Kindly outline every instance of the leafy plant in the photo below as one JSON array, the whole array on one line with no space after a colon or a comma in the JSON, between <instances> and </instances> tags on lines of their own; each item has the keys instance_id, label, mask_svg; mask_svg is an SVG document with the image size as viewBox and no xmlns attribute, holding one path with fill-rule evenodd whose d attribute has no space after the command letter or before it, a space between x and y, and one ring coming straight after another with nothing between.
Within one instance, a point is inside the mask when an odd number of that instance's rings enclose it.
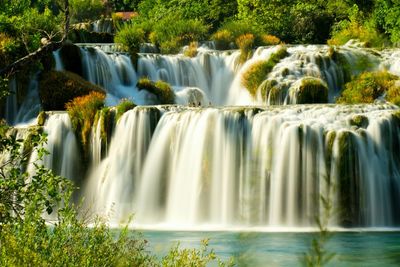
<instances>
[{"instance_id":1,"label":"leafy plant","mask_svg":"<svg viewBox=\"0 0 400 267\"><path fill-rule=\"evenodd\" d=\"M398 103L398 98L400 87L398 84L398 77L385 71L380 71L376 72L365 72L360 75L348 83L345 84L345 88L340 96L337 100L338 103L346 103L350 104L363 103L373 103L378 97L382 96L387 93L386 99L391 102Z\"/></svg>"},{"instance_id":2,"label":"leafy plant","mask_svg":"<svg viewBox=\"0 0 400 267\"><path fill-rule=\"evenodd\" d=\"M89 143L89 137L92 125L93 125L96 113L104 106L105 97L105 93L96 92L92 92L87 95L75 98L70 102L67 103L66 106L67 111L72 123L73 128L82 144L83 150L85 152L87 151L87 147ZM86 155L89 153L83 153Z\"/></svg>"}]
</instances>

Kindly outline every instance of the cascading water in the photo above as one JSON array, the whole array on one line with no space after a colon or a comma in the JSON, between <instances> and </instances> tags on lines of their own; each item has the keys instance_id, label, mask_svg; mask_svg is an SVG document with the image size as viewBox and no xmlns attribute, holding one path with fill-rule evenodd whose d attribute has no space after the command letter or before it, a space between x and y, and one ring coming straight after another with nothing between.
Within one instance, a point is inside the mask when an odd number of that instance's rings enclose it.
<instances>
[{"instance_id":1,"label":"cascading water","mask_svg":"<svg viewBox=\"0 0 400 267\"><path fill-rule=\"evenodd\" d=\"M242 76L256 61L268 60L281 46L261 47L256 50L251 58L243 64L239 64L240 51L220 52L203 47L199 48L197 56L192 58L181 55L140 54L137 64L137 71L133 68L130 56L116 52L117 47L104 44L81 44L82 63L84 70L84 77L88 80L105 88L108 94L108 105L114 105L122 98L129 98L138 104L154 104L148 93L137 90L136 84L139 77L147 77L153 80L164 80L172 85L176 95L178 104L184 104L219 105L292 104L296 103L296 99L288 96L295 86L305 77L313 77L323 80L329 88L329 102L333 102L339 94L342 87L349 77L356 75L363 71L384 68L387 60L377 53L369 50L347 46L336 48L322 45L296 46L291 46L287 48L288 55L279 62L265 78L265 82L272 82L280 91L281 98L273 99L268 95L262 95L260 88L256 97L251 97L246 88L242 84ZM62 66L61 60L56 52L56 66ZM194 97L193 93L202 97ZM200 100L193 103L193 99Z\"/></svg>"},{"instance_id":2,"label":"cascading water","mask_svg":"<svg viewBox=\"0 0 400 267\"><path fill-rule=\"evenodd\" d=\"M116 222L127 219L130 215L135 214L135 223L147 227L160 225L187 228L195 228L204 224L220 227L245 226L284 227L315 226L314 217L322 209L317 198L328 190L333 192L332 201L337 211L331 225L338 226L388 227L400 224L398 202L400 194L399 143L400 137L399 120L392 106L376 105L354 106L339 106L307 105L288 108L209 108L205 109L173 107L163 109L139 107L126 113L119 121L109 147L109 154L90 172L84 192L88 207L92 207L96 213L107 214Z\"/></svg>"},{"instance_id":3,"label":"cascading water","mask_svg":"<svg viewBox=\"0 0 400 267\"><path fill-rule=\"evenodd\" d=\"M17 94L18 94L17 83L15 79L12 79L9 86L11 94L8 97L6 102L5 117L9 124L13 125L22 123L26 123L35 119L39 112L41 107L38 94L38 75L36 74L31 76L30 82L27 86L27 92L25 97L20 105L18 105L18 101Z\"/></svg>"},{"instance_id":4,"label":"cascading water","mask_svg":"<svg viewBox=\"0 0 400 267\"><path fill-rule=\"evenodd\" d=\"M239 51L219 52L200 47L197 57L191 58L179 55L140 54L137 66L133 67L130 57L109 47L81 45L83 74L86 79L104 87L107 92L107 104L114 105L122 98L129 98L139 105L152 105L153 98L149 92L135 88L139 77L168 81L174 88L177 105L217 105L222 107L139 106L123 115L113 127L111 140L104 140L101 116L93 127L89 150L89 162L86 167L78 165L82 156L75 139L67 114L53 114L46 122L45 129L49 134L48 148L52 156L44 160L45 165L54 169L57 173L75 180L81 185L86 207L95 213L108 216L115 222L125 221L134 213L134 223L143 227L199 228L204 225L225 229L232 227L304 227L315 226L314 216L324 214L318 196L332 194L330 198L335 209L331 226L388 227L399 226L400 176L400 126L398 108L387 105L292 105L271 108L265 105L297 103L291 91L301 80L310 76L323 80L329 89L329 101L333 101L348 78L364 70L387 69L394 73L398 72L396 65L400 57L393 51L374 52L366 49L347 47L333 49L326 46L291 46L287 48L288 55L275 65L265 79L273 82L282 91L280 99L274 100L268 95L262 95L260 87L254 99L243 86L241 80L245 71L259 60L268 60L279 47L265 47L257 49L251 59L239 65ZM62 70L64 65L59 55L55 52L57 70ZM254 107L240 107L236 105L251 105Z\"/></svg>"}]
</instances>

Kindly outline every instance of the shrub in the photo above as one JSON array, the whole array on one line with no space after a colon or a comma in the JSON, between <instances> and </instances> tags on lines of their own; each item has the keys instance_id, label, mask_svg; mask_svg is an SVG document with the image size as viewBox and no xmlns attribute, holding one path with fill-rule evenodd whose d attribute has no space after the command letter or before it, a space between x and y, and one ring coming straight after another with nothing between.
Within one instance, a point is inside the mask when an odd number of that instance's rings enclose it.
<instances>
[{"instance_id":1,"label":"shrub","mask_svg":"<svg viewBox=\"0 0 400 267\"><path fill-rule=\"evenodd\" d=\"M93 91L98 92L104 94L104 90L102 88L87 81L78 75L74 73L66 71L59 72L54 70L42 74L39 81L39 93L42 106L44 110L65 110L65 104L77 97L86 95Z\"/></svg>"},{"instance_id":2,"label":"shrub","mask_svg":"<svg viewBox=\"0 0 400 267\"><path fill-rule=\"evenodd\" d=\"M230 48L231 43L234 43L235 40L231 32L225 29L222 29L213 34L211 38L214 42L215 40L216 48L219 50L225 50Z\"/></svg>"},{"instance_id":3,"label":"shrub","mask_svg":"<svg viewBox=\"0 0 400 267\"><path fill-rule=\"evenodd\" d=\"M283 46L276 51L278 52L273 53L268 60L263 61L261 60L256 62L249 67L243 74L241 79L241 83L249 92L254 98L257 93L257 89L266 78L268 74L281 59L287 56L287 49Z\"/></svg>"},{"instance_id":4,"label":"shrub","mask_svg":"<svg viewBox=\"0 0 400 267\"><path fill-rule=\"evenodd\" d=\"M312 77L306 77L301 80L299 85L295 89L296 100L296 104L301 104L322 103L328 103L328 88L326 84L320 79Z\"/></svg>"},{"instance_id":5,"label":"shrub","mask_svg":"<svg viewBox=\"0 0 400 267\"><path fill-rule=\"evenodd\" d=\"M240 57L240 62L244 62L251 57L252 51L254 44L255 38L253 34L246 34L239 36L235 41L241 52Z\"/></svg>"},{"instance_id":6,"label":"shrub","mask_svg":"<svg viewBox=\"0 0 400 267\"><path fill-rule=\"evenodd\" d=\"M130 100L128 99L122 99L118 105L116 107L116 120L117 120L127 111L132 109L137 106Z\"/></svg>"},{"instance_id":7,"label":"shrub","mask_svg":"<svg viewBox=\"0 0 400 267\"><path fill-rule=\"evenodd\" d=\"M187 48L186 50L185 48L184 54L185 56L190 57L196 57L197 53L198 53L197 48L198 50L198 43L196 42L191 42Z\"/></svg>"},{"instance_id":8,"label":"shrub","mask_svg":"<svg viewBox=\"0 0 400 267\"><path fill-rule=\"evenodd\" d=\"M153 29L153 33L151 35L151 41L155 44L159 46L162 53L167 54L178 53L183 45L187 45L194 41L199 41L203 39L207 36L209 27L208 25L204 25L201 21L194 19L183 19L179 17L175 14L172 14L165 17L156 24Z\"/></svg>"},{"instance_id":9,"label":"shrub","mask_svg":"<svg viewBox=\"0 0 400 267\"><path fill-rule=\"evenodd\" d=\"M258 37L260 34L260 30L259 32L258 28L248 21L242 20L232 20L223 24L219 29L219 31L221 31L228 32L231 37L232 37L231 41L235 41L239 36L247 34L251 34L255 37Z\"/></svg>"},{"instance_id":10,"label":"shrub","mask_svg":"<svg viewBox=\"0 0 400 267\"><path fill-rule=\"evenodd\" d=\"M358 103L373 103L377 98L381 96L387 91L387 101L396 101L396 91L398 94L399 87L396 82L398 79L398 77L385 71L378 71L376 72L365 72L360 75L350 82L346 83L343 92L336 102L341 103L355 104Z\"/></svg>"},{"instance_id":11,"label":"shrub","mask_svg":"<svg viewBox=\"0 0 400 267\"><path fill-rule=\"evenodd\" d=\"M364 16L358 9L356 4L350 12L349 20L343 20L334 25L331 35L332 35L331 39L327 41L329 45L342 45L346 44L349 40L353 39L357 39L364 43L368 47L382 47L385 42L384 36L379 33L375 25L373 20L362 20L359 18Z\"/></svg>"},{"instance_id":12,"label":"shrub","mask_svg":"<svg viewBox=\"0 0 400 267\"><path fill-rule=\"evenodd\" d=\"M89 143L89 139L90 131L94 121L97 111L101 109L104 105L105 98L105 94L100 92L93 91L87 95L75 98L70 102L66 104L66 108L72 123L73 128L77 135L79 140L81 141L82 147L85 153L84 155L88 155L86 150Z\"/></svg>"},{"instance_id":13,"label":"shrub","mask_svg":"<svg viewBox=\"0 0 400 267\"><path fill-rule=\"evenodd\" d=\"M261 37L261 38L263 45L277 45L281 43L281 40L277 37L273 35L265 34L264 33Z\"/></svg>"},{"instance_id":14,"label":"shrub","mask_svg":"<svg viewBox=\"0 0 400 267\"><path fill-rule=\"evenodd\" d=\"M114 38L114 42L122 44L125 49L132 55L136 54L139 52L140 48L140 44L144 42L145 40L145 33L143 29L138 27L134 24L130 23L125 23L117 32Z\"/></svg>"},{"instance_id":15,"label":"shrub","mask_svg":"<svg viewBox=\"0 0 400 267\"><path fill-rule=\"evenodd\" d=\"M76 22L91 21L96 20L100 18L102 14L104 14L106 10L102 0L70 0L70 3L72 18L71 17L72 22Z\"/></svg>"},{"instance_id":16,"label":"shrub","mask_svg":"<svg viewBox=\"0 0 400 267\"><path fill-rule=\"evenodd\" d=\"M137 86L139 90L146 90L156 96L160 104L174 104L175 102L175 96L173 91L171 87L167 82L161 81L153 82L147 78L143 78L138 81Z\"/></svg>"}]
</instances>

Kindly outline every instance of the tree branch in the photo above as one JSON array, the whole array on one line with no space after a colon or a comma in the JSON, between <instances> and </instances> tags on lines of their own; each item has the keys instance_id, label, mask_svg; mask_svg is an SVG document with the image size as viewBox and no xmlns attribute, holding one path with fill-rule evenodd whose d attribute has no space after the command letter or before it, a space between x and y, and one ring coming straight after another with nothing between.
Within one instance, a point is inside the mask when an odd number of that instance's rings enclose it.
<instances>
[{"instance_id":1,"label":"tree branch","mask_svg":"<svg viewBox=\"0 0 400 267\"><path fill-rule=\"evenodd\" d=\"M19 59L0 70L0 76L10 77L17 72L24 66L33 62L41 58L49 53L54 51L60 48L67 39L70 26L69 0L64 0L64 12L65 16L64 23L64 32L61 40L57 42L51 42L41 47L37 50Z\"/></svg>"}]
</instances>

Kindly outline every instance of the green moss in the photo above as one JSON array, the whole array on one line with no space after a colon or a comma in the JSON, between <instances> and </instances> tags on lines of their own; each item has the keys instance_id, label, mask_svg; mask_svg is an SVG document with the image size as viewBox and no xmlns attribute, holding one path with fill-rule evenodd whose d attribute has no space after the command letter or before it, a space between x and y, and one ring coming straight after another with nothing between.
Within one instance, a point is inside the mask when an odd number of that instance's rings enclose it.
<instances>
[{"instance_id":1,"label":"green moss","mask_svg":"<svg viewBox=\"0 0 400 267\"><path fill-rule=\"evenodd\" d=\"M155 83L147 78L142 78L138 81L137 86L139 90L146 90L151 93L155 95L157 97L159 104L174 104L175 102L175 95L171 87L168 83L165 82L160 80L156 82Z\"/></svg>"},{"instance_id":2,"label":"green moss","mask_svg":"<svg viewBox=\"0 0 400 267\"><path fill-rule=\"evenodd\" d=\"M57 71L51 71L42 74L40 78L39 85L39 93L42 106L44 110L64 110L67 103L77 97L86 95L93 91L100 92L104 94L104 90L102 88L87 81L78 75L71 72L65 71L61 72Z\"/></svg>"},{"instance_id":3,"label":"green moss","mask_svg":"<svg viewBox=\"0 0 400 267\"><path fill-rule=\"evenodd\" d=\"M132 109L137 106L130 100L128 99L122 99L118 105L116 107L116 120L118 121L121 116L127 111Z\"/></svg>"},{"instance_id":4,"label":"green moss","mask_svg":"<svg viewBox=\"0 0 400 267\"><path fill-rule=\"evenodd\" d=\"M369 121L367 117L362 115L356 115L352 117L349 122L351 126L352 125L355 126L359 128L367 128L369 124Z\"/></svg>"},{"instance_id":5,"label":"green moss","mask_svg":"<svg viewBox=\"0 0 400 267\"><path fill-rule=\"evenodd\" d=\"M81 52L79 47L70 43L66 43L60 50L60 56L63 63L64 69L68 71L73 72L81 76L83 75L83 71L81 59Z\"/></svg>"},{"instance_id":6,"label":"green moss","mask_svg":"<svg viewBox=\"0 0 400 267\"><path fill-rule=\"evenodd\" d=\"M46 112L42 111L38 114L37 119L37 125L40 126L44 126L45 122L47 118Z\"/></svg>"},{"instance_id":7,"label":"green moss","mask_svg":"<svg viewBox=\"0 0 400 267\"><path fill-rule=\"evenodd\" d=\"M243 85L254 98L257 94L258 88L266 78L267 76L272 70L279 61L284 58L288 55L286 47L280 47L278 51L272 54L268 60L262 60L258 61L253 64L243 73L241 81L242 87ZM265 91L266 93L267 88L265 88L263 96L266 96Z\"/></svg>"},{"instance_id":8,"label":"green moss","mask_svg":"<svg viewBox=\"0 0 400 267\"><path fill-rule=\"evenodd\" d=\"M320 79L311 77L307 77L302 79L300 84L296 90L296 98L297 96L296 103L299 104L322 103L327 103L328 101L328 88L326 84Z\"/></svg>"},{"instance_id":9,"label":"green moss","mask_svg":"<svg viewBox=\"0 0 400 267\"><path fill-rule=\"evenodd\" d=\"M339 103L355 104L360 103L373 103L377 98L381 96L386 92L388 92L387 98L388 98L392 101L397 101L396 96L399 96L399 87L396 82L399 78L396 76L385 71L378 71L376 72L365 72L360 75L350 82L345 84L345 88L340 96L337 101Z\"/></svg>"},{"instance_id":10,"label":"green moss","mask_svg":"<svg viewBox=\"0 0 400 267\"><path fill-rule=\"evenodd\" d=\"M283 94L282 95L282 90L279 86L279 85L277 81L272 79L272 80L267 79L260 85L261 95L264 101L270 100L269 101L270 104L279 104L282 102L282 98Z\"/></svg>"}]
</instances>

